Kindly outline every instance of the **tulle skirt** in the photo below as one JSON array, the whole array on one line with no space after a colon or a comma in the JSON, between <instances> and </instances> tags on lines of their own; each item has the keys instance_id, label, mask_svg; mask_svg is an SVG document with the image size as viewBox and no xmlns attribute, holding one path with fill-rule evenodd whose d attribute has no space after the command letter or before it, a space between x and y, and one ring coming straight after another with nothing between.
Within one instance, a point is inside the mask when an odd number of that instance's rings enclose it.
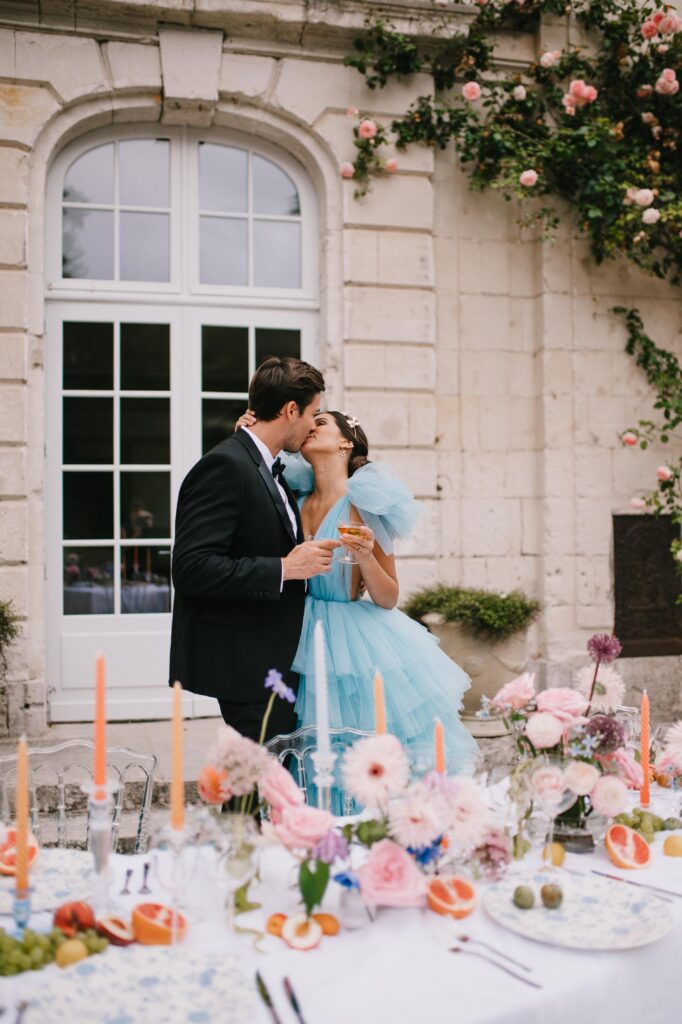
<instances>
[{"instance_id":1,"label":"tulle skirt","mask_svg":"<svg viewBox=\"0 0 682 1024\"><path fill-rule=\"evenodd\" d=\"M461 697L471 683L465 672L440 650L437 639L423 626L396 609L386 610L365 599L353 602L325 600L308 595L306 599L304 621L299 645L292 668L301 675L296 709L300 726L315 724L315 683L313 631L316 621L321 621L325 640L330 728L375 729L373 678L377 668L383 676L388 730L402 741L416 769L433 767L433 733L435 716L441 719L444 729L448 773L471 772L478 747L460 720Z\"/></svg>"}]
</instances>

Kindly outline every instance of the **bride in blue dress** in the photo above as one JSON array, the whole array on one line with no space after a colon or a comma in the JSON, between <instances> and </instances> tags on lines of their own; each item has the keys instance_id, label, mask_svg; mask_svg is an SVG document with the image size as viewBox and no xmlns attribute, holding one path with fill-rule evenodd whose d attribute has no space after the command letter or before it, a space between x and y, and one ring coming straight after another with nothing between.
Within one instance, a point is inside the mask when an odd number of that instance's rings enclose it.
<instances>
[{"instance_id":1,"label":"bride in blue dress","mask_svg":"<svg viewBox=\"0 0 682 1024\"><path fill-rule=\"evenodd\" d=\"M448 771L453 774L472 770L478 746L459 719L462 695L470 684L467 674L439 649L437 640L425 628L397 609L399 590L393 552L394 541L411 533L419 513L418 503L386 464L369 462L367 438L358 421L342 412L325 412L316 417L316 426L300 451L303 457L286 456L284 473L289 486L297 493L306 539L340 539L338 524L355 521L360 527L360 535L343 539L343 546L335 551L332 572L309 579L302 632L292 669L301 676L296 707L300 726L315 724L315 696L313 631L316 620L322 622L329 682L329 726L374 730L374 674L378 667L384 679L388 731L398 737L417 762L433 749L434 717L443 721ZM349 554L358 562L354 566L340 560Z\"/></svg>"}]
</instances>

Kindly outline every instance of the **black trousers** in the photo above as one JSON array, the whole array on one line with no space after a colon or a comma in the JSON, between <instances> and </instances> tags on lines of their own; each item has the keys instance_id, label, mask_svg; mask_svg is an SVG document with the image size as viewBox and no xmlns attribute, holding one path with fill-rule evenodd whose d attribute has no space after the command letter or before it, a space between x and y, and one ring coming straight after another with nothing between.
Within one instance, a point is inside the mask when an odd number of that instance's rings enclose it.
<instances>
[{"instance_id":1,"label":"black trousers","mask_svg":"<svg viewBox=\"0 0 682 1024\"><path fill-rule=\"evenodd\" d=\"M257 742L260 736L262 722L269 698L270 691L264 690L265 699L261 702L249 704L231 701L219 700L220 711L225 722L242 734ZM287 734L293 732L297 726L297 716L294 710L294 705L276 696L269 720L265 737L266 741L281 733ZM299 678L297 673L289 673L285 679L286 684L297 693Z\"/></svg>"}]
</instances>

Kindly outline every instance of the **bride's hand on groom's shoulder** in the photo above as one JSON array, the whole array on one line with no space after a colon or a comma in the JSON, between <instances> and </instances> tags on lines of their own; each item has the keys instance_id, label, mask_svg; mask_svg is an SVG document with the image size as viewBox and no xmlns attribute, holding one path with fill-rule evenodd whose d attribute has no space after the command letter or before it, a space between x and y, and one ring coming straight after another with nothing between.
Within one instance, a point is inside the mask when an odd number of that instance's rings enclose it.
<instances>
[{"instance_id":1,"label":"bride's hand on groom's shoulder","mask_svg":"<svg viewBox=\"0 0 682 1024\"><path fill-rule=\"evenodd\" d=\"M253 412L248 408L238 419L235 424L235 432L242 427L250 428L257 422L257 418Z\"/></svg>"},{"instance_id":2,"label":"bride's hand on groom's shoulder","mask_svg":"<svg viewBox=\"0 0 682 1024\"><path fill-rule=\"evenodd\" d=\"M333 550L341 546L340 541L331 540L307 541L295 547L283 560L284 580L303 580L318 575L327 573L332 569Z\"/></svg>"}]
</instances>

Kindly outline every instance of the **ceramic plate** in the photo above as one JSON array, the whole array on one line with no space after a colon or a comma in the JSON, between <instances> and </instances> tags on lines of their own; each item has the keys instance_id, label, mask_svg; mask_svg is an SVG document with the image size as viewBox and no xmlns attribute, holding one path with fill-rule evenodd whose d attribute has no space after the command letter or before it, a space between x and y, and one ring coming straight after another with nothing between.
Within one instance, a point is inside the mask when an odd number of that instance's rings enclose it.
<instances>
[{"instance_id":1,"label":"ceramic plate","mask_svg":"<svg viewBox=\"0 0 682 1024\"><path fill-rule=\"evenodd\" d=\"M197 951L191 952L182 946L176 948L131 946L125 949L110 948L104 952L63 970L54 966L46 968L41 978L40 990L30 1000L23 1024L140 1024L251 1024L257 1018L256 993L253 977L246 977L229 956Z\"/></svg>"},{"instance_id":2,"label":"ceramic plate","mask_svg":"<svg viewBox=\"0 0 682 1024\"><path fill-rule=\"evenodd\" d=\"M31 869L29 879L31 887L31 912L52 911L61 904L74 900L83 900L87 902L92 899L93 857L89 851L66 849L40 849L34 865ZM12 914L15 885L14 876L0 877L0 914Z\"/></svg>"},{"instance_id":3,"label":"ceramic plate","mask_svg":"<svg viewBox=\"0 0 682 1024\"><path fill-rule=\"evenodd\" d=\"M515 877L506 879L488 891L483 900L486 911L498 923L528 938L548 944L578 949L619 950L642 946L658 940L671 929L674 922L667 903L642 889L589 875L580 878L559 872L552 878L541 872L528 880ZM540 898L540 888L546 881L559 881L564 895L561 907L554 910L543 907ZM514 890L518 884L527 884L535 891L536 905L530 910L520 910L511 902Z\"/></svg>"}]
</instances>

